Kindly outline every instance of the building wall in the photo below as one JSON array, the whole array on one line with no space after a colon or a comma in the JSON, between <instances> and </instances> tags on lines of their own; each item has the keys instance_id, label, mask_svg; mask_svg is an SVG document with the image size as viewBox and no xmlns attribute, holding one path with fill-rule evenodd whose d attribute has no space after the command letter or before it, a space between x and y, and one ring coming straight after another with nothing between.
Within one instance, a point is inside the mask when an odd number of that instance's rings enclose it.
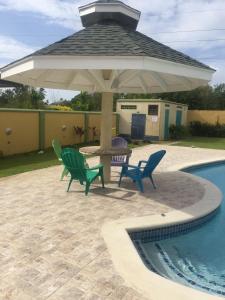
<instances>
[{"instance_id":1,"label":"building wall","mask_svg":"<svg viewBox=\"0 0 225 300\"><path fill-rule=\"evenodd\" d=\"M176 117L177 111L182 111L181 125L186 126L187 124L187 118L188 106L177 103L165 102L162 106L161 120L160 137L161 140L164 140L165 134L165 110L168 109L169 111L169 126L172 125L176 125Z\"/></svg>"},{"instance_id":2,"label":"building wall","mask_svg":"<svg viewBox=\"0 0 225 300\"><path fill-rule=\"evenodd\" d=\"M162 107L161 103L153 102L150 103L153 105L158 105L158 113L157 122L155 118L155 117L148 115L148 105L150 104L145 104L145 111L147 115L146 116L146 136L160 137L160 118Z\"/></svg>"},{"instance_id":3,"label":"building wall","mask_svg":"<svg viewBox=\"0 0 225 300\"><path fill-rule=\"evenodd\" d=\"M21 112L17 111L0 111L0 155L12 155L17 153L21 153L30 152L38 149L39 145L39 113L37 112L25 111ZM7 128L12 130L10 135L5 134Z\"/></svg>"},{"instance_id":4,"label":"building wall","mask_svg":"<svg viewBox=\"0 0 225 300\"><path fill-rule=\"evenodd\" d=\"M55 138L59 139L62 145L68 145L77 144L85 142L93 141L92 127L96 127L97 136L93 140L100 140L100 131L101 115L100 113L78 112L60 112L50 111L26 110L0 109L0 156L5 156L15 154L41 150L51 147L52 139ZM118 115L113 114L113 123L112 134L115 135L118 130ZM75 131L73 127L80 127L84 132L81 138ZM6 129L11 128L13 132L9 135L6 134Z\"/></svg>"},{"instance_id":5,"label":"building wall","mask_svg":"<svg viewBox=\"0 0 225 300\"><path fill-rule=\"evenodd\" d=\"M187 106L183 108L184 113L183 114L182 121L182 125L186 126L187 124L187 120L188 110L188 106Z\"/></svg>"},{"instance_id":6,"label":"building wall","mask_svg":"<svg viewBox=\"0 0 225 300\"><path fill-rule=\"evenodd\" d=\"M204 110L189 110L187 116L187 122L189 123L193 121L199 121L203 123L206 123L215 124L218 122L222 124L225 124L225 111Z\"/></svg>"},{"instance_id":7,"label":"building wall","mask_svg":"<svg viewBox=\"0 0 225 300\"><path fill-rule=\"evenodd\" d=\"M155 99L155 101L152 99L148 101L144 100L134 99L136 100L125 100L117 103L117 112L120 116L120 134L131 135L132 114L138 113L142 114L146 114L146 124L145 135L152 137L157 137L161 140L163 140L165 135L164 131L165 129L165 111L167 108L170 112L169 117L169 126L176 123L176 114L177 110L182 110L182 117L181 124L186 126L187 118L187 111L188 107L185 105ZM152 116L148 115L148 105L159 105L158 118L157 123ZM121 105L136 105L137 109L121 109Z\"/></svg>"},{"instance_id":8,"label":"building wall","mask_svg":"<svg viewBox=\"0 0 225 300\"><path fill-rule=\"evenodd\" d=\"M146 122L145 135L148 136L154 136L158 137L160 133L160 116L161 104L156 101L157 102L139 102L134 100L134 103L129 102L131 101L118 102L117 107L117 112L120 116L120 121L119 130L120 134L124 134L131 135L132 114L138 113L142 114L146 114ZM152 116L148 116L148 105L150 104L159 106L159 111L157 123L152 121ZM135 105L138 107L135 109L121 109L121 105Z\"/></svg>"}]
</instances>

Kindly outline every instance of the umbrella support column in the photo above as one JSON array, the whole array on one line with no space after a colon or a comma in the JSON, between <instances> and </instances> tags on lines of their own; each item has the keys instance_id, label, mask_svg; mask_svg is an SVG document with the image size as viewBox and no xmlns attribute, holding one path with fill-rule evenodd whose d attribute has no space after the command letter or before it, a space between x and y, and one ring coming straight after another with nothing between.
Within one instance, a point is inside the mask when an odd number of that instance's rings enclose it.
<instances>
[{"instance_id":1,"label":"umbrella support column","mask_svg":"<svg viewBox=\"0 0 225 300\"><path fill-rule=\"evenodd\" d=\"M100 142L101 150L107 151L111 149L112 147L112 129L113 109L113 93L109 92L106 92L102 93L102 105L101 126L101 135ZM101 163L104 164L104 178L105 182L109 182L111 178L111 156L109 155L101 155L100 158Z\"/></svg>"}]
</instances>

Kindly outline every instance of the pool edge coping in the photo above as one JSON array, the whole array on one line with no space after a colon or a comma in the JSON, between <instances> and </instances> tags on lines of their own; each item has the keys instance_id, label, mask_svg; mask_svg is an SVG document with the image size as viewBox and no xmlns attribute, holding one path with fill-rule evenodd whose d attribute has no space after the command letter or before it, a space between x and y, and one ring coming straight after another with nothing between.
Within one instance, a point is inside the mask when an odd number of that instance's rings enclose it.
<instances>
[{"instance_id":1,"label":"pool edge coping","mask_svg":"<svg viewBox=\"0 0 225 300\"><path fill-rule=\"evenodd\" d=\"M130 287L134 288L145 298L152 300L162 300L166 298L168 300L218 300L222 297L213 295L185 286L162 277L151 271L145 266L134 245L129 236L128 232L164 227L177 224L180 224L195 220L205 216L217 209L221 205L222 197L222 193L215 185L207 180L185 172L185 175L190 177L202 185L205 189L205 193L202 199L193 205L180 210L174 210L163 215L154 215L139 217L128 218L109 222L103 225L102 230L102 234L108 248L111 258L116 269ZM199 166L207 164L223 162L225 160L221 159L212 161L199 161L197 164L181 165L173 167L168 171L175 171L179 172L186 168Z\"/></svg>"}]
</instances>

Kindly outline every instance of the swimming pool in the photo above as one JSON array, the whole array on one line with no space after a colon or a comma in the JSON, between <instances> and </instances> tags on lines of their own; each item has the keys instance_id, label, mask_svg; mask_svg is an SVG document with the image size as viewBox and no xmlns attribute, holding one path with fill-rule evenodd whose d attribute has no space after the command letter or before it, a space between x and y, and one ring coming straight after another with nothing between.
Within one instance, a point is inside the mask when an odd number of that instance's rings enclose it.
<instances>
[{"instance_id":1,"label":"swimming pool","mask_svg":"<svg viewBox=\"0 0 225 300\"><path fill-rule=\"evenodd\" d=\"M138 241L139 249L140 254L145 257L144 261L151 270L165 277L185 285L213 294L225 297L225 204L223 200L221 207L213 217L208 219L204 226L200 226L196 229L186 234L179 235L175 237L162 240L158 240L151 242L143 238ZM185 171L208 180L215 184L222 192L225 197L225 162L222 162L189 169Z\"/></svg>"}]
</instances>

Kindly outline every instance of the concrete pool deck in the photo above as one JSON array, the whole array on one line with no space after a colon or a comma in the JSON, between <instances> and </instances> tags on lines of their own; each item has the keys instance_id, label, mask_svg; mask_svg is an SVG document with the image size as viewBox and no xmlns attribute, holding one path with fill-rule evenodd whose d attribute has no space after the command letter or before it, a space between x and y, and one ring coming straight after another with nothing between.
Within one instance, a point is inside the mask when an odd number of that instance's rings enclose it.
<instances>
[{"instance_id":1,"label":"concrete pool deck","mask_svg":"<svg viewBox=\"0 0 225 300\"><path fill-rule=\"evenodd\" d=\"M109 251L102 235L102 227L109 222L131 218L152 216L171 212L175 210L183 211L203 199L205 194L205 186L186 174L176 171L181 167L217 160L225 160L225 151L158 145L149 145L133 150L131 163L135 164L141 159L146 159L152 153L160 149L167 149L167 154L157 170L155 179L158 189L154 191L148 180L145 181L145 193L141 194L136 189L135 185L129 180L124 180L120 189L116 183L118 172L114 172L114 182L108 184L104 190L96 184L92 187L89 197L84 196L83 187L76 183L72 184L71 193L65 193L68 181L59 181L61 166L31 172L0 179L0 202L0 299L9 300L39 300L43 299L56 300L98 299L131 300L151 299L150 295L146 298L119 275L114 265ZM90 165L97 163L96 157L89 160Z\"/></svg>"}]
</instances>

